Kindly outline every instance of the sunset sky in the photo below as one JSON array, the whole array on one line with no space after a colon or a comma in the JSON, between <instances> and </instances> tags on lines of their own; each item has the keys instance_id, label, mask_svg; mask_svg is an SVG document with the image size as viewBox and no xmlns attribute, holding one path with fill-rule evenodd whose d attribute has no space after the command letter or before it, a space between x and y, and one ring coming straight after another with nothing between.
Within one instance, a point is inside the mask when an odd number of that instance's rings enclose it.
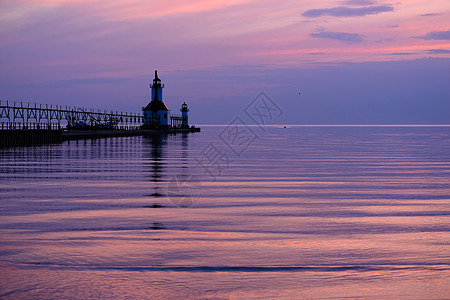
<instances>
[{"instance_id":1,"label":"sunset sky","mask_svg":"<svg viewBox=\"0 0 450 300\"><path fill-rule=\"evenodd\" d=\"M201 124L225 124L241 114L244 108L261 91L265 91L284 112L278 124L450 124L450 0L412 0L395 2L363 0L336 1L322 0L284 1L219 0L215 1L81 0L18 0L12 1L0 0L0 100L23 101L139 112L149 101L149 86L156 68L165 86L163 99L175 114L184 100L190 105L191 122Z\"/></svg>"}]
</instances>

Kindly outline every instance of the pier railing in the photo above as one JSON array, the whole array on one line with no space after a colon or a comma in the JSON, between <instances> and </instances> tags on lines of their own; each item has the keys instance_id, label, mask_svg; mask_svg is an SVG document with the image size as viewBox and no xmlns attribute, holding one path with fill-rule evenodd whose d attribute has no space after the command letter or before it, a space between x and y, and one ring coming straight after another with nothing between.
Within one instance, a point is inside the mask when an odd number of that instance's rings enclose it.
<instances>
[{"instance_id":1,"label":"pier railing","mask_svg":"<svg viewBox=\"0 0 450 300\"><path fill-rule=\"evenodd\" d=\"M71 129L134 129L139 127L142 123L143 116L137 113L131 113L85 108L43 104L5 101L0 101L0 130L39 130L46 129L50 130Z\"/></svg>"}]
</instances>

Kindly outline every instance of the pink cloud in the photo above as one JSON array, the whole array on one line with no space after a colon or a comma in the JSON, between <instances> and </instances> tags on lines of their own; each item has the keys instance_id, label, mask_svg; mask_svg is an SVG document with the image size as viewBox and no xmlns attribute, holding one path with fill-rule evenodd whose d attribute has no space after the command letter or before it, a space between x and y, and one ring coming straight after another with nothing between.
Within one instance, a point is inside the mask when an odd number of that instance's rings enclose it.
<instances>
[{"instance_id":1,"label":"pink cloud","mask_svg":"<svg viewBox=\"0 0 450 300\"><path fill-rule=\"evenodd\" d=\"M95 74L143 74L150 68L180 69L207 68L228 65L253 64L266 66L277 65L301 64L305 62L375 61L395 59L382 53L422 53L427 49L448 49L445 41L412 39L411 36L442 30L445 18L445 6L442 1L431 0L430 9L443 12L432 18L420 17L417 11L426 7L425 1L413 0L412 8L396 4L394 12L376 14L366 18L315 18L306 20L301 13L319 7L335 7L336 1L301 1L288 0L278 4L268 0L198 1L175 0L170 3L135 0L128 1L84 0L77 1L53 0L38 1L20 0L8 5L8 17L0 18L3 32L0 46L10 45L2 53L8 58L8 68L13 69L19 65L52 68L66 68L68 73L75 68L86 69L86 77ZM359 42L351 43L338 42L345 39ZM327 53L312 57L311 53ZM111 57L110 62L105 62L105 57ZM396 28L391 26L395 22Z\"/></svg>"}]
</instances>

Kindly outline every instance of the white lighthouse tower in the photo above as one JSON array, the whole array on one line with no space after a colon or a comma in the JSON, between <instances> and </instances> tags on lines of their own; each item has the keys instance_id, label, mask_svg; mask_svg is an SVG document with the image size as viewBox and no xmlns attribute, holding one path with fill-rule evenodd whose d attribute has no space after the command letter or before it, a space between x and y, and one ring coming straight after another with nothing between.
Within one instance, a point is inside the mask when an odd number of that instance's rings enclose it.
<instances>
[{"instance_id":1,"label":"white lighthouse tower","mask_svg":"<svg viewBox=\"0 0 450 300\"><path fill-rule=\"evenodd\" d=\"M144 127L149 128L168 128L170 123L170 111L163 101L162 92L163 85L157 74L157 70L155 70L155 77L152 84L150 84L151 92L151 102L143 109L144 119Z\"/></svg>"},{"instance_id":2,"label":"white lighthouse tower","mask_svg":"<svg viewBox=\"0 0 450 300\"><path fill-rule=\"evenodd\" d=\"M181 110L180 110L182 113L182 126L183 128L187 128L189 127L188 122L188 112L189 110L186 103L184 102L182 105Z\"/></svg>"}]
</instances>

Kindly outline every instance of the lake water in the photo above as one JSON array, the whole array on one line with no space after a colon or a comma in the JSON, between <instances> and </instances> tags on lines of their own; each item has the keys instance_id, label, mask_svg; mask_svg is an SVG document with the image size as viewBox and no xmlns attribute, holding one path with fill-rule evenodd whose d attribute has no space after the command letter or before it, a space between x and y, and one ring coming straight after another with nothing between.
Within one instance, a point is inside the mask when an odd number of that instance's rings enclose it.
<instances>
[{"instance_id":1,"label":"lake water","mask_svg":"<svg viewBox=\"0 0 450 300\"><path fill-rule=\"evenodd\" d=\"M109 298L186 299L339 299L346 298L383 299L450 299L450 127L334 127L292 126L240 127L247 131L243 133L224 126L203 126L201 133L72 141L54 145L0 150L0 298L15 299Z\"/></svg>"}]
</instances>

